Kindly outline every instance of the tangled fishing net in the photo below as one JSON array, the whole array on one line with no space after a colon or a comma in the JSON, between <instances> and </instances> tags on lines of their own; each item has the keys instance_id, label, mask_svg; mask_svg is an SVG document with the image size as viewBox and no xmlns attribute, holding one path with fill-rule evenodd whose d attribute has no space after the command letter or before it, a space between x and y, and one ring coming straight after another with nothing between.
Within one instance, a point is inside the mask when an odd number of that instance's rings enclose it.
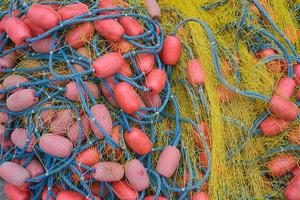
<instances>
[{"instance_id":1,"label":"tangled fishing net","mask_svg":"<svg viewBox=\"0 0 300 200\"><path fill-rule=\"evenodd\" d=\"M300 200L300 178L298 164L300 137L298 117L300 74L299 41L298 37L300 2L289 0L218 0L158 0L160 11L153 0L135 0L65 1L37 1L5 0L0 3L0 68L1 72L0 97L0 134L1 144L0 175L6 182L4 190L8 199L56 199L60 200L73 199L202 199L281 199Z\"/></svg>"}]
</instances>

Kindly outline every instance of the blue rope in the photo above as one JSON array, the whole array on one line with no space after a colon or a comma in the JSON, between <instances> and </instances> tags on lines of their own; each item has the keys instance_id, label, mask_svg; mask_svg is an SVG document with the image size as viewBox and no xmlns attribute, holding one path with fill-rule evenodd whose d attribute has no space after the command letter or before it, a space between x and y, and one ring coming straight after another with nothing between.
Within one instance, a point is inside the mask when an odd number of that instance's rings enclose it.
<instances>
[{"instance_id":1,"label":"blue rope","mask_svg":"<svg viewBox=\"0 0 300 200\"><path fill-rule=\"evenodd\" d=\"M25 54L24 58L42 61L41 65L33 68L21 67L0 70L6 75L14 73L21 74L30 81L0 90L0 94L6 94L18 88L30 88L35 90L39 101L36 105L22 111L16 112L8 110L5 105L0 103L0 112L7 113L10 118L3 138L9 137L10 129L23 128L27 129L26 142L22 149L18 148L0 149L4 156L0 163L14 159L24 159L24 168L34 159L38 158L45 168L45 173L25 180L32 185L29 187L31 194L31 199L40 199L44 187L48 189L45 199L56 198L53 188L56 184L61 185L66 190L74 190L86 197L95 199L89 186L97 180L84 180L84 174L90 175L95 172L95 168L76 163L76 156L81 152L94 146L100 153L104 151L107 145L113 149L121 150L127 160L137 158L145 165L150 178L150 186L155 192L155 199L161 194L170 199L170 191L164 181L152 167L153 152L163 151L164 147L154 147L150 154L143 156L138 156L132 153L127 149L124 139L123 131L130 131L132 126L137 126L147 134L154 145L158 139L154 124L161 123L164 118L174 121L174 130L166 131L166 135L171 138L169 144L180 148L184 148L181 143L182 123L187 123L196 127L206 147L209 166L203 179L196 183L191 181L181 194L181 199L185 198L188 192L202 185L209 175L211 166L210 153L202 133L196 123L188 119L181 118L179 105L177 97L171 90L172 70L170 66L165 66L161 61L158 55L162 48L164 37L164 32L159 22L145 15L133 13L138 7L124 8L120 7L110 8L98 8L98 2L89 1L90 8L88 12L70 19L62 21L55 27L36 37L26 39L26 44L5 50L10 41L5 33L1 34L0 39L3 43L0 49L0 58L13 52L18 51ZM133 74L130 78L118 73L113 76L116 83L123 81L128 83L137 90L147 92L151 90L143 86L144 76L138 69L135 59L138 54L152 54L155 59L155 66L160 69L167 70L168 80L161 94L162 104L159 108L152 108L144 107L136 112L137 119L109 105L103 97L95 98L88 87L87 82L92 82L97 85L102 83L111 96L115 100L112 88L104 80L93 76L95 72L91 67L93 60L81 55L73 48L65 44L64 31L76 24L106 19L117 19L124 16L130 16L139 20L143 24L145 32L137 36L122 35L122 38L134 46L133 50L123 55L124 59L130 60ZM73 123L78 123L78 140L74 145L71 154L66 158L59 158L43 152L39 145L35 145L33 152L26 152L32 137L39 139L48 129L48 125L43 123L41 112L46 111L58 112L65 109L70 109L74 115ZM102 103L106 105L114 122L113 126L120 125L120 143L115 142L112 138L95 119L89 108ZM94 135L89 135L87 141L83 141L84 125L81 119L83 113L94 123L97 129L104 135L104 139L100 140ZM58 82L74 82L78 91L80 102L74 102L65 97L66 87L60 86ZM11 15L13 10L18 9L21 16L25 14L33 3L25 3L21 0L10 2L9 10L0 13ZM31 42L35 42L50 36L50 53L36 53L31 48ZM101 37L97 33L88 45L98 57L111 50L109 48L99 49L98 42ZM115 195L108 183L100 183L100 197L107 188L107 199L115 199ZM180 151L188 162L188 166L192 178L193 172L190 159L186 151ZM48 4L63 6L71 2L42 2ZM75 72L74 64L78 64L85 69L81 72ZM192 50L186 43L185 48L188 51L190 58L194 58ZM203 105L208 104L202 92L200 96ZM74 175L79 177L78 185L71 179ZM139 199L143 199L147 190L140 192ZM111 11L121 11L117 14L101 14ZM57 116L49 116L49 124L53 119ZM172 110L172 114L168 114L166 110ZM160 34L155 30L160 28ZM171 188L176 190L175 184ZM109 159L114 155L108 155Z\"/></svg>"},{"instance_id":2,"label":"blue rope","mask_svg":"<svg viewBox=\"0 0 300 200\"><path fill-rule=\"evenodd\" d=\"M188 18L178 23L173 33L174 34L176 33L181 26L188 22L194 22L198 23L204 28L206 32L208 37L211 44L211 50L213 58L215 69L217 73L217 76L220 81L224 86L233 91L236 93L253 98L255 98L268 102L270 101L270 98L258 93L253 92L249 91L241 90L227 83L222 74L220 67L218 55L217 51L216 42L214 37L210 29L205 22L201 21L202 20L192 18Z\"/></svg>"},{"instance_id":3,"label":"blue rope","mask_svg":"<svg viewBox=\"0 0 300 200\"><path fill-rule=\"evenodd\" d=\"M221 0L213 3L211 3L207 5L201 6L201 9L207 11L209 11L215 9L224 5L228 3L230 1L228 0Z\"/></svg>"}]
</instances>

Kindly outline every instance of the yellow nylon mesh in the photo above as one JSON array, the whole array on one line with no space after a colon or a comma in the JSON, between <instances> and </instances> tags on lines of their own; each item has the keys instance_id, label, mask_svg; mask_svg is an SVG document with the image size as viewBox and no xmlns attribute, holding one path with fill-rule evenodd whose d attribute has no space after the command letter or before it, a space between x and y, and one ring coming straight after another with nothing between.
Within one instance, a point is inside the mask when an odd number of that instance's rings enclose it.
<instances>
[{"instance_id":1,"label":"yellow nylon mesh","mask_svg":"<svg viewBox=\"0 0 300 200\"><path fill-rule=\"evenodd\" d=\"M282 191L288 179L273 180L271 181L264 177L262 173L266 168L266 162L271 158L267 156L270 149L282 146L286 143L286 134L290 129L277 137L269 138L262 136L253 136L239 125L224 120L224 116L232 120L237 119L244 123L246 128L250 129L254 120L266 110L266 103L238 95L228 104L221 104L218 99L217 88L221 86L217 78L213 63L210 44L203 28L198 24L191 22L186 25L179 32L179 36L192 47L195 57L200 59L204 66L206 75L205 92L211 106L211 112L206 116L202 109L194 110L188 96L183 87L175 83L172 88L179 98L181 116L193 119L197 116L209 123L212 136L212 170L209 182L209 193L211 199L266 199L269 195L276 199L283 199ZM198 18L206 22L212 30L217 41L233 53L234 44L236 37L236 29L225 32L218 32L219 28L230 22L235 22L241 16L242 4L237 1L230 1L226 4L216 9L209 11L200 10L199 7L213 1L197 0L184 1L180 0L160 0L159 3L162 9L162 23L168 34L180 20L180 16L187 18L193 17ZM242 80L238 86L233 75L225 75L228 82L241 89L258 92L270 97L279 79L283 74L270 73L265 65L255 57L243 43L239 42L238 57L240 61L238 68L241 72ZM295 2L289 2L285 0L275 0L265 1L260 1L276 24L286 35L297 48L298 46L297 29L298 25L295 19L295 15L290 13L289 9ZM191 127L184 127L183 134L183 142L187 147L193 166L199 167L198 154L200 150L194 143ZM174 78L185 78L185 70L188 59L187 53L183 53L180 63L174 67ZM219 54L221 66L225 70L226 60L225 55ZM283 41L268 23L267 30L274 34L282 43ZM226 156L232 150L236 152L233 157L228 160ZM238 151L240 144L244 144L242 150ZM255 18L251 23L259 25ZM263 159L256 161L261 155ZM254 33L248 33L249 37ZM177 175L183 177L182 173Z\"/></svg>"}]
</instances>

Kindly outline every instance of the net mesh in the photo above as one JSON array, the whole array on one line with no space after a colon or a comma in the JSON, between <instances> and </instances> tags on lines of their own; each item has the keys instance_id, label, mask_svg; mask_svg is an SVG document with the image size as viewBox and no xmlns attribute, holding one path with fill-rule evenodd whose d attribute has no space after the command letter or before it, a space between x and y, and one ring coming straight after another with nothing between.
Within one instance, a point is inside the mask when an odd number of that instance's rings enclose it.
<instances>
[{"instance_id":1,"label":"net mesh","mask_svg":"<svg viewBox=\"0 0 300 200\"><path fill-rule=\"evenodd\" d=\"M284 148L289 145L287 134L298 125L297 121L293 122L286 131L275 137L265 137L261 135L253 135L251 128L254 121L267 110L267 102L228 92L218 79L211 50L212 45L205 30L198 23L190 22L179 29L177 34L188 49L193 52L183 51L180 61L173 69L172 91L176 94L178 100L180 113L183 118L189 118L199 122L204 121L207 125L212 139L211 150L213 163L208 185L203 185L201 190L209 190L210 199L283 199L283 190L290 179L290 174L275 179L265 176L267 172L266 163L276 155L285 154ZM201 0L158 0L162 10L161 21L166 34L171 34L177 24L186 18L195 18L203 20L212 31L217 43L219 60L223 76L230 85L243 90L252 91L271 97L279 79L287 72L274 72L272 63L265 60L260 60L255 56L255 52L268 46L278 48L277 44L261 34L259 30L264 29L274 35L277 41L284 45L292 53L285 40L274 28L270 22L258 10L253 3L247 1L225 0L221 1ZM299 50L299 24L297 20L299 1L283 0L262 0L257 1L262 5L276 25L291 42L295 49ZM191 177L198 180L203 175L200 169L205 164L199 157L203 149L196 136L195 131L192 126L184 124L182 128L182 144L186 150L185 158L181 159L181 163L175 175L174 180L177 184L183 187L187 185L187 174L190 166L195 174ZM186 67L192 55L202 61L206 76L206 81L204 87L204 92L211 110L207 112L200 102L199 88L187 85ZM168 136L167 132L175 127L174 123L164 119L162 123L153 124L158 137L153 146L160 147L166 146L172 138ZM34 67L40 65L35 61L24 58L19 62L17 67ZM1 4L0 10L8 6L10 0L4 0ZM104 151L102 154L112 160L111 151ZM65 74L64 68L60 65L58 73ZM105 47L98 43L99 50L106 51ZM157 160L159 153L154 153L153 163ZM142 4L142 1L131 0L130 3ZM177 199L176 193L172 193L170 198ZM237 63L236 67L231 64L231 58ZM92 44L86 44L87 49L92 49ZM91 58L98 57L91 51ZM249 26L254 27L250 31L245 28ZM41 78L44 74L34 74ZM141 7L140 13L146 12ZM127 162L124 157L122 163ZM0 77L1 81L6 77Z\"/></svg>"},{"instance_id":2,"label":"net mesh","mask_svg":"<svg viewBox=\"0 0 300 200\"><path fill-rule=\"evenodd\" d=\"M212 137L212 171L209 180L209 193L211 199L284 199L282 191L290 179L290 174L277 179L264 176L267 171L266 164L272 157L285 153L284 148L289 144L285 136L297 125L296 121L283 133L275 137L256 136L251 133L253 123L267 108L267 104L259 100L235 94L230 102L223 102L220 98L220 92L224 86L218 81L211 51L211 44L204 29L199 24L190 22L178 31L178 36L193 49L194 57L200 59L205 69L206 79L204 90L211 108L210 113L206 114L197 94L197 88L193 88L195 95L190 95L182 84L174 84L172 88L178 96L180 107L180 113L185 117L197 120L203 120L208 124ZM206 22L213 33L218 44L219 56L222 71L227 82L240 89L257 92L266 96L271 97L279 79L283 76L285 72L277 73L270 71L270 64L255 57L253 46L263 47L252 39L258 35L264 44L276 47L275 43L259 33L258 29L265 29L274 35L278 41L287 46L285 40L274 29L268 21L257 9L254 4L246 1L218 1L222 3L210 10L203 10L203 6L211 5L213 1L195 0L190 1L172 0L162 0L158 2L162 8L162 23L167 33L171 32L176 24L185 18L197 18ZM291 11L300 1L272 0L268 1L263 0L259 2L269 14L272 20L298 50L299 42L297 30L299 25L296 19L297 11ZM197 144L191 127L183 127L183 140L186 145L189 159L196 172L203 163L199 160L199 153L203 150ZM189 57L187 53L183 53L180 63L174 68L175 78L174 82L178 82L178 79L186 79L186 67ZM241 81L236 77L234 68L228 60L228 52L236 59L241 76ZM240 25L233 25L241 19L246 14L245 24L255 26L257 30L247 31ZM284 149L276 154L271 152L280 148ZM197 107L193 106L192 101L196 101ZM158 125L163 129L167 126ZM184 177L179 172L178 177ZM226 49L225 53L222 49Z\"/></svg>"}]
</instances>

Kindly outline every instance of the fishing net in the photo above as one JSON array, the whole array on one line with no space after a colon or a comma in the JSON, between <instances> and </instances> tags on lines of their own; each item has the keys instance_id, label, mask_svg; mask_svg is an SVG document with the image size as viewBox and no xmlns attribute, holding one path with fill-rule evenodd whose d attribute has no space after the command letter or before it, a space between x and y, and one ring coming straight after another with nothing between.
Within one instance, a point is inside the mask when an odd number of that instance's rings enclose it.
<instances>
[{"instance_id":1,"label":"fishing net","mask_svg":"<svg viewBox=\"0 0 300 200\"><path fill-rule=\"evenodd\" d=\"M212 136L212 168L209 180L209 193L211 199L284 199L283 190L291 179L291 173L276 179L268 176L267 163L271 158L288 152L298 156L297 148L291 148L292 144L287 140L287 134L298 125L297 121L293 122L287 130L275 137L267 137L257 133L254 122L268 110L266 101L246 95L228 93L228 98L224 101L219 89L224 87L218 76L211 49L214 44L209 40L208 33L199 23L190 22L178 32L183 41L190 46L195 57L200 59L205 69L206 79L204 90L210 106L210 113L203 112L204 108L200 101L197 88L188 88L180 84L174 84L174 89L177 93L180 100L180 112L190 118L198 120L206 120ZM286 71L273 72L272 59L259 59L255 53L270 47L278 50L278 42L285 47L291 55L297 55L299 43L297 31L299 25L297 21L298 2L276 0L272 1L256 1L256 5L260 5L267 15L265 17L252 1L200 1L159 1L163 11L162 23L166 29L176 25L179 21L190 17L199 19L206 23L216 41L216 45L222 76L228 84L240 90L258 93L270 99L280 78L286 75ZM199 163L196 139L192 136L193 131L188 128L184 130L183 139L188 145L190 160L196 167ZM176 75L175 82L179 79L186 79L186 68L189 53L185 53L180 63L174 69ZM268 37L264 32L272 33L273 38ZM284 64L276 62L281 68L285 68ZM197 102L195 107L191 101ZM279 49L278 55L282 55Z\"/></svg>"},{"instance_id":2,"label":"fishing net","mask_svg":"<svg viewBox=\"0 0 300 200\"><path fill-rule=\"evenodd\" d=\"M290 143L288 135L299 126L298 120L291 121L285 130L275 136L264 136L260 129L260 123L273 114L268 111L268 103L271 99L280 79L287 76L293 79L292 65L300 61L297 54L299 46L299 1L275 0L222 0L218 1L204 0L158 0L162 12L160 23L164 35L175 35L180 38L183 48L179 62L175 66L165 67L170 83L170 88L166 87L160 95L165 99L170 98L164 112L156 114L151 119L135 121L138 125L150 135L154 150L144 163L150 170L159 157L161 150L168 145L180 146L181 157L179 166L171 179L157 177L155 173L149 171L151 186L139 196L141 200L145 194L161 194L170 199L189 199L197 192L203 191L209 193L210 199L284 199L284 190L292 178L291 172L279 177L271 177L266 164L274 157L290 154L298 156L299 146ZM119 146L117 150L112 148L113 142L109 140L99 141L90 133L83 148L97 148L101 154L101 160L118 162L124 165L136 155L127 149L123 137L123 122L121 128ZM64 170L46 181L48 186L56 182L74 190L77 188L81 194L89 194L85 187L95 188L100 195L105 189L108 194L113 194L113 189L108 185L87 181L82 186L81 172L71 174L70 170ZM19 61L14 69L1 76L1 82L9 75L27 73L27 78L45 80L52 74L38 69L32 76L25 69L35 69L49 63L29 52L18 53ZM90 60L94 60L100 55L115 51L116 44L108 44L96 34L85 46ZM205 72L205 83L201 85L191 85L187 75L187 66L189 61L196 58L200 60ZM32 113L17 120L16 126L41 129L39 136L48 132L40 118L39 114ZM73 105L64 98L60 97L43 106L55 110L51 113L54 117L61 108L77 109L74 107L84 107L79 101ZM142 0L131 0L126 3L116 1L117 5L128 8L127 13L137 13L142 16L148 16ZM96 102L106 104L114 121L121 121L119 110L107 103L107 99L101 96ZM58 75L65 75L70 73L66 62L62 60L53 64L53 68ZM53 94L53 88L57 89L60 85L38 88L44 96ZM260 52L270 48L277 52L270 56L260 56ZM207 153L208 148L195 126L195 122L201 128L211 153ZM5 0L0 4L0 10L7 10L11 1ZM46 156L37 158L44 162L52 162L52 158ZM55 160L54 165L46 164L55 168L66 161ZM84 77L84 81L92 81L103 84L97 80ZM33 189L36 199L40 195L41 191ZM79 57L75 52L71 52L70 59ZM6 153L4 159L8 160L14 156ZM73 118L77 118L83 114L78 111ZM34 120L38 121L35 128L31 124ZM290 99L297 104L295 95ZM61 36L69 30L61 30ZM88 102L87 107L92 106L93 102ZM37 155L45 155L38 150ZM107 199L116 197L107 195ZM138 45L133 50L141 49ZM85 110L84 114L90 114Z\"/></svg>"}]
</instances>

